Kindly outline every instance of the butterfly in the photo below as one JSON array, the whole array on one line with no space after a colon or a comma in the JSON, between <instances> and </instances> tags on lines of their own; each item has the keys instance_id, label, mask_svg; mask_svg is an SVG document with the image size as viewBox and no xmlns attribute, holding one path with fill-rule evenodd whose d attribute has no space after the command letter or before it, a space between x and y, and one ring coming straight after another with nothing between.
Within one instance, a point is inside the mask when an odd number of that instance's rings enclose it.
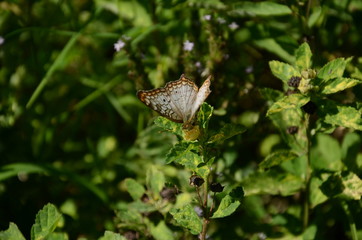
<instances>
[{"instance_id":1,"label":"butterfly","mask_svg":"<svg viewBox=\"0 0 362 240\"><path fill-rule=\"evenodd\" d=\"M199 89L195 83L182 74L178 80L169 82L163 87L151 90L139 90L137 93L138 98L147 106L172 121L179 123L183 123L183 128L189 128L192 124L196 113L201 105L206 99L210 93L211 75L207 78Z\"/></svg>"}]
</instances>

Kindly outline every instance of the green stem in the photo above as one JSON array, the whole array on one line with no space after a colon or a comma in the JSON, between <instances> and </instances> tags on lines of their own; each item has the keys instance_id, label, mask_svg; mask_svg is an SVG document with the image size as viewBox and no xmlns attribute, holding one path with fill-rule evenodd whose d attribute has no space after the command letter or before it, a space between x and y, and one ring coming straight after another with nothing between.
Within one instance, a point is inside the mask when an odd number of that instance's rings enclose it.
<instances>
[{"instance_id":1,"label":"green stem","mask_svg":"<svg viewBox=\"0 0 362 240\"><path fill-rule=\"evenodd\" d=\"M206 180L204 184L204 197L202 205L203 205L204 215L203 220L202 231L200 235L200 240L205 240L206 238L207 229L209 221L209 213L207 208L208 192L208 177L204 180Z\"/></svg>"},{"instance_id":2,"label":"green stem","mask_svg":"<svg viewBox=\"0 0 362 240\"><path fill-rule=\"evenodd\" d=\"M349 228L350 226L352 240L358 240L357 232L356 227L356 225L352 215L351 214L348 203L346 202L342 202L342 206L347 216L347 217L349 224Z\"/></svg>"},{"instance_id":3,"label":"green stem","mask_svg":"<svg viewBox=\"0 0 362 240\"><path fill-rule=\"evenodd\" d=\"M306 126L307 146L307 157L305 177L305 184L304 195L303 214L303 230L304 230L308 227L309 217L309 198L310 186L311 174L311 170L310 166L311 160L310 152L311 146L311 138L309 124L310 126L309 118L309 114L307 114L306 117Z\"/></svg>"}]
</instances>

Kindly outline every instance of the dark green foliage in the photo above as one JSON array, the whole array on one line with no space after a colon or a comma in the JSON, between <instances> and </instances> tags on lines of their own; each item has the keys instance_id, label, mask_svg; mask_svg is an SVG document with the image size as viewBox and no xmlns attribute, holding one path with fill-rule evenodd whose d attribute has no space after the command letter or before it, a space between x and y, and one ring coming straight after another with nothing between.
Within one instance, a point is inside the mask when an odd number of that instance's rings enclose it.
<instances>
[{"instance_id":1,"label":"dark green foliage","mask_svg":"<svg viewBox=\"0 0 362 240\"><path fill-rule=\"evenodd\" d=\"M362 239L361 205L362 173L361 135L362 125L362 5L360 0L302 1L264 1L176 0L170 1L142 0L122 1L110 0L52 1L0 1L0 239L95 239L110 240L139 239L171 240L200 238L221 239ZM137 99L136 90L157 88L172 80L178 79L183 72L198 85L211 75L211 93L196 115L193 128L188 129L153 112ZM198 175L204 182L190 187L190 177Z\"/></svg>"}]
</instances>

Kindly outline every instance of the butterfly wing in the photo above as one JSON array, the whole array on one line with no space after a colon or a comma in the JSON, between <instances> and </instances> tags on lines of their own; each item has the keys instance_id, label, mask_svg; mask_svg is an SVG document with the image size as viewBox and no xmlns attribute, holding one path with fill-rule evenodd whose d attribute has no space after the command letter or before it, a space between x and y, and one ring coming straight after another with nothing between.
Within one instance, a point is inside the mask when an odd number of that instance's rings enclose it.
<instances>
[{"instance_id":1,"label":"butterfly wing","mask_svg":"<svg viewBox=\"0 0 362 240\"><path fill-rule=\"evenodd\" d=\"M178 112L178 110L171 101L170 95L169 94L166 90L165 88L157 88L159 89L149 90L141 90L137 92L137 96L144 104L160 114L161 115L171 120L172 121L182 123L183 121L182 115Z\"/></svg>"},{"instance_id":2,"label":"butterfly wing","mask_svg":"<svg viewBox=\"0 0 362 240\"><path fill-rule=\"evenodd\" d=\"M211 92L210 88L211 82L211 74L204 82L200 88L192 105L191 112L189 120L193 120L192 119L199 108L206 99Z\"/></svg>"},{"instance_id":3,"label":"butterfly wing","mask_svg":"<svg viewBox=\"0 0 362 240\"><path fill-rule=\"evenodd\" d=\"M190 119L191 109L193 103L196 97L198 90L198 89L194 82L193 82L188 79L182 74L179 80L168 83L165 87L165 88L169 93L169 95L171 99L171 101L181 116L182 116L183 122L185 122Z\"/></svg>"}]
</instances>

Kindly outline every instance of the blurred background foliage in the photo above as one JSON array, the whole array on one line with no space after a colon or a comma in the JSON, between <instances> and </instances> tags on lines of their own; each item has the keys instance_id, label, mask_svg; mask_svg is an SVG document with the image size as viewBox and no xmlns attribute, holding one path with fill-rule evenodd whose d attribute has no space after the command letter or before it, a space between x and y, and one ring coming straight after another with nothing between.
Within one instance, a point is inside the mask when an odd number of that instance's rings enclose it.
<instances>
[{"instance_id":1,"label":"blurred background foliage","mask_svg":"<svg viewBox=\"0 0 362 240\"><path fill-rule=\"evenodd\" d=\"M207 100L216 109L209 128L222 126L226 122L241 123L248 127L248 132L229 141L216 151L215 167L222 185L234 184L257 170L257 164L274 149L283 145L279 132L265 116L268 104L259 94L259 88L268 87L282 90L282 84L271 74L268 64L269 59L293 63L295 50L304 40L310 44L313 53L314 66L320 66L337 57L355 56L347 70L348 74L354 73L361 80L362 52L362 2L357 0L308 1L298 0L271 1L267 2L177 0L168 1L152 0L80 0L40 0L36 1L14 0L0 2L0 165L0 229L6 229L10 221L17 224L25 236L29 234L36 212L49 202L56 204L66 216L65 229L73 240L78 237L97 238L107 229L116 231L114 208L121 203L131 199L125 189L123 180L129 176L144 183L146 170L153 164L164 172L168 180L186 190L189 174L173 165L165 165L165 154L178 139L154 126L153 119L157 114L146 108L136 97L136 90L163 86L168 81L178 79L182 72L199 84L209 75L213 75L212 92ZM292 216L287 211L300 211L294 204L296 196L288 198L255 195L246 198L238 212L232 216L215 222L219 231L213 239L263 238L262 232L270 232L279 224ZM332 209L330 204L319 210L317 223L322 225L325 239L345 239L346 224L337 217L343 214L341 209ZM361 85L332 96L344 104L362 100ZM331 135L338 140L342 139L347 129L339 129ZM273 217L278 213L285 213L284 217ZM115 50L117 40L121 49ZM187 49L187 42L194 45Z\"/></svg>"}]
</instances>

